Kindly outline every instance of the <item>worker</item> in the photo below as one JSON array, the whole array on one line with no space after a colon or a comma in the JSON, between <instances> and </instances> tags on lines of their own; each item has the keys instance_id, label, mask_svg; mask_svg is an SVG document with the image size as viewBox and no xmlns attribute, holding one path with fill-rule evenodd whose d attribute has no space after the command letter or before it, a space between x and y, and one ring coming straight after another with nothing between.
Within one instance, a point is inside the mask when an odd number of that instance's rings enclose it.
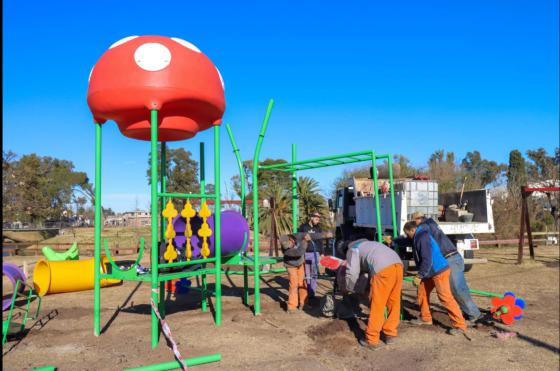
<instances>
[{"instance_id":1,"label":"worker","mask_svg":"<svg viewBox=\"0 0 560 371\"><path fill-rule=\"evenodd\" d=\"M350 292L354 291L361 274L365 272L369 273L370 279L370 313L364 339L359 340L360 345L372 350L383 348L387 344L393 343L396 336L400 318L400 304L403 275L403 267L400 257L390 248L381 243L361 238L349 244L345 262L342 264L345 271L345 289ZM384 342L380 341L381 331L384 335ZM387 308L387 320L384 315L385 308Z\"/></svg>"},{"instance_id":2,"label":"worker","mask_svg":"<svg viewBox=\"0 0 560 371\"><path fill-rule=\"evenodd\" d=\"M420 212L413 213L413 219L419 227L421 225L428 227L430 233L436 241L451 270L450 275L450 285L453 296L459 305L470 325L475 325L476 321L483 318L479 309L472 299L469 288L466 281L464 273L464 261L453 242L448 238L435 221L431 218L427 218Z\"/></svg>"},{"instance_id":3,"label":"worker","mask_svg":"<svg viewBox=\"0 0 560 371\"><path fill-rule=\"evenodd\" d=\"M465 334L466 324L460 309L451 292L449 280L450 272L450 267L446 260L442 254L439 246L431 234L428 227L424 225L417 226L415 221L408 221L403 228L405 233L409 238L413 240L413 255L418 271L413 282L418 289L417 299L420 307L421 318L409 322L416 325L433 325L429 304L429 299L431 292L435 287L438 297L440 301L446 309L452 323L453 328L448 330L449 335Z\"/></svg>"},{"instance_id":4,"label":"worker","mask_svg":"<svg viewBox=\"0 0 560 371\"><path fill-rule=\"evenodd\" d=\"M314 299L315 297L317 285L317 279L319 272L319 257L324 254L324 244L322 240L315 238L313 238L307 245L307 249L305 253L305 273L307 284L308 295L310 300ZM298 233L307 233L311 235L315 234L322 233L322 229L319 225L321 220L321 214L317 212L312 212L309 221L301 225L298 229ZM333 235L329 233L324 237L329 239Z\"/></svg>"},{"instance_id":5,"label":"worker","mask_svg":"<svg viewBox=\"0 0 560 371\"><path fill-rule=\"evenodd\" d=\"M307 285L305 280L304 255L309 241L311 240L309 234L300 235L299 240L295 234L291 234L287 236L281 236L280 241L283 254L283 261L288 273L289 281L289 292L287 306L287 312L291 314L297 310L299 304L299 309L303 309L307 301Z\"/></svg>"}]
</instances>

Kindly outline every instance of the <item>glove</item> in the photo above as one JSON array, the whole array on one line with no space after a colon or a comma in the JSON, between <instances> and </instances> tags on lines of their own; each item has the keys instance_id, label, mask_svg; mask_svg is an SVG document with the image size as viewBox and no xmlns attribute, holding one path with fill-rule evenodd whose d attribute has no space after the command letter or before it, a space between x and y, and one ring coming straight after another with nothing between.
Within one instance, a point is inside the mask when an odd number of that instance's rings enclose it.
<instances>
[{"instance_id":1,"label":"glove","mask_svg":"<svg viewBox=\"0 0 560 371\"><path fill-rule=\"evenodd\" d=\"M415 277L414 275L413 281L413 285L416 287L418 287L420 284L422 280L417 274Z\"/></svg>"}]
</instances>

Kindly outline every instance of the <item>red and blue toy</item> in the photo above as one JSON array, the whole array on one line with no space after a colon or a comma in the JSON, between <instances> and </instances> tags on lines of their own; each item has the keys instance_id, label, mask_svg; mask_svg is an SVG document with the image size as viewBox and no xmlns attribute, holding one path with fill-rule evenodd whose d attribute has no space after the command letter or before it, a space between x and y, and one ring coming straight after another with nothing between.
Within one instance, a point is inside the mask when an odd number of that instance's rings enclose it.
<instances>
[{"instance_id":1,"label":"red and blue toy","mask_svg":"<svg viewBox=\"0 0 560 371\"><path fill-rule=\"evenodd\" d=\"M517 298L515 296L512 292L507 292L503 294L503 298L497 297L492 298L492 303L493 307L491 310L494 319L501 320L502 324L509 325L513 323L513 322L521 319L523 315L523 310L525 307L525 303L523 299Z\"/></svg>"}]
</instances>

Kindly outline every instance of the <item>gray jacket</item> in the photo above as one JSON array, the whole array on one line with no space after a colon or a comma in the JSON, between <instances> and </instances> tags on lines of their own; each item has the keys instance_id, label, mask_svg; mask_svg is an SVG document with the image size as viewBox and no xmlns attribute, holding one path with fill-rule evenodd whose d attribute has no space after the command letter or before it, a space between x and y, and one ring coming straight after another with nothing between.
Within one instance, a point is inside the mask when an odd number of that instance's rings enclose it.
<instances>
[{"instance_id":1,"label":"gray jacket","mask_svg":"<svg viewBox=\"0 0 560 371\"><path fill-rule=\"evenodd\" d=\"M346 279L346 289L353 292L361 272L368 272L370 277L391 265L396 264L403 264L397 253L385 245L381 243L365 239L361 239L350 243L347 254Z\"/></svg>"},{"instance_id":2,"label":"gray jacket","mask_svg":"<svg viewBox=\"0 0 560 371\"><path fill-rule=\"evenodd\" d=\"M304 240L303 237L309 233L301 232L293 235L297 240L296 246L292 248L288 248L289 235L280 237L280 241L284 258L284 262L286 266L298 267L304 263L304 255L309 245L308 241ZM312 241L318 240L326 238L327 233L314 233L309 235Z\"/></svg>"}]
</instances>

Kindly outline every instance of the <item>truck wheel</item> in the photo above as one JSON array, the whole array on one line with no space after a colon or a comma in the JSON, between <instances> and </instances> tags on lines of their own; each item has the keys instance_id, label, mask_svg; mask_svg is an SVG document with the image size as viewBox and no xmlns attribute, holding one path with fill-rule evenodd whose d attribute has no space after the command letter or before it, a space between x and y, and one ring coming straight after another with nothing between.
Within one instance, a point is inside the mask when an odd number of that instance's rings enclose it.
<instances>
[{"instance_id":1,"label":"truck wheel","mask_svg":"<svg viewBox=\"0 0 560 371\"><path fill-rule=\"evenodd\" d=\"M464 259L473 259L474 257L474 251L472 250L464 250ZM464 267L464 271L465 273L470 271L472 268L473 264L465 264Z\"/></svg>"}]
</instances>

